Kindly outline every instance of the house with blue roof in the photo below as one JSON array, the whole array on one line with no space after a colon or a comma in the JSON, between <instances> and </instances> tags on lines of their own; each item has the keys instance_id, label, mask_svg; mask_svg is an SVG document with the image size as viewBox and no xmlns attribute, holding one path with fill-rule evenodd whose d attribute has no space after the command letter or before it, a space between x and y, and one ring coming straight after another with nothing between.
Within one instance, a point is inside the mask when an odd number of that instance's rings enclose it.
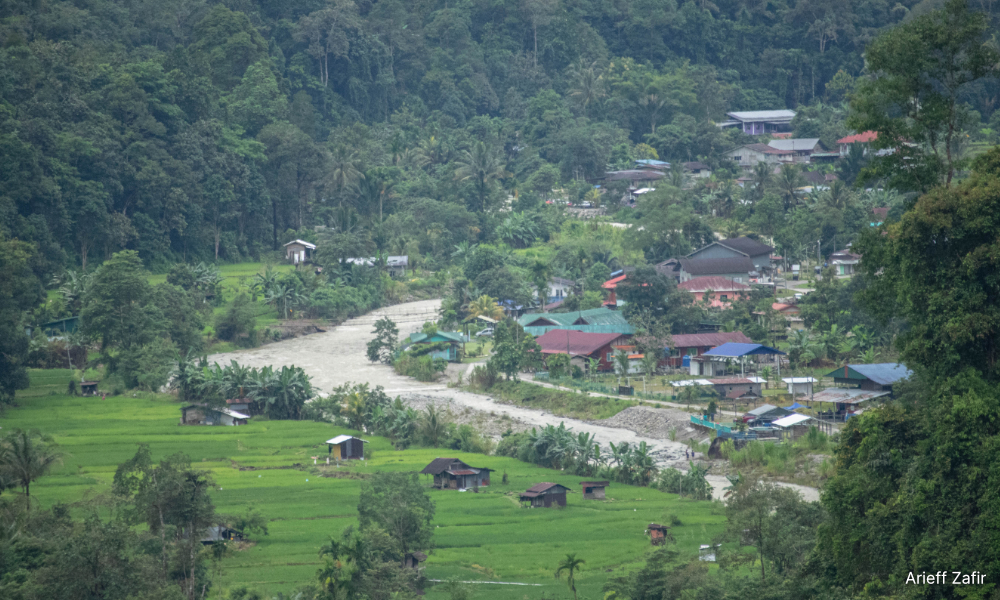
<instances>
[{"instance_id":1,"label":"house with blue roof","mask_svg":"<svg viewBox=\"0 0 1000 600\"><path fill-rule=\"evenodd\" d=\"M834 379L835 384L846 385L869 391L884 391L891 392L894 384L912 376L912 371L900 363L879 363L875 364L849 364L839 368L825 375Z\"/></svg>"}]
</instances>

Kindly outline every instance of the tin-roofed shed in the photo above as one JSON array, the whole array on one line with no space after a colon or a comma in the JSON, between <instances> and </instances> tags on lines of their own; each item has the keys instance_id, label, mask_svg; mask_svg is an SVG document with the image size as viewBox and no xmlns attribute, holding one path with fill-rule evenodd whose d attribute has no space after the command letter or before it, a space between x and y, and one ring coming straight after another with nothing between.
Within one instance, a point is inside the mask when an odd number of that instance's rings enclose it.
<instances>
[{"instance_id":1,"label":"tin-roofed shed","mask_svg":"<svg viewBox=\"0 0 1000 600\"><path fill-rule=\"evenodd\" d=\"M566 493L570 488L554 483L547 482L537 484L520 494L520 499L523 504L532 508L537 507L566 506Z\"/></svg>"},{"instance_id":2,"label":"tin-roofed shed","mask_svg":"<svg viewBox=\"0 0 1000 600\"><path fill-rule=\"evenodd\" d=\"M368 441L348 435L340 435L326 441L329 455L337 460L364 459L364 446Z\"/></svg>"},{"instance_id":3,"label":"tin-roofed shed","mask_svg":"<svg viewBox=\"0 0 1000 600\"><path fill-rule=\"evenodd\" d=\"M433 476L433 487L440 489L463 489L488 486L490 482L490 474L493 469L471 467L459 459L453 458L436 458L419 473Z\"/></svg>"},{"instance_id":4,"label":"tin-roofed shed","mask_svg":"<svg viewBox=\"0 0 1000 600\"><path fill-rule=\"evenodd\" d=\"M856 386L863 390L878 391L891 391L894 384L911 376L913 372L900 363L879 363L877 364L862 364L846 365L827 374L827 377L833 377L836 383Z\"/></svg>"}]
</instances>

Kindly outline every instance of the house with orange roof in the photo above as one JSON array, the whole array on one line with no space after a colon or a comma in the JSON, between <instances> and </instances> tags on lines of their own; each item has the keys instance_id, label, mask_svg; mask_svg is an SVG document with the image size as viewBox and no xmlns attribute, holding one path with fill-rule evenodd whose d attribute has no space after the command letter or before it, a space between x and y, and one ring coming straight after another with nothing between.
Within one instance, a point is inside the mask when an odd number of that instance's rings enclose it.
<instances>
[{"instance_id":1,"label":"house with orange roof","mask_svg":"<svg viewBox=\"0 0 1000 600\"><path fill-rule=\"evenodd\" d=\"M694 277L677 285L678 289L683 289L692 294L697 302L702 302L707 296L712 307L719 308L728 308L731 302L741 294L749 294L750 286L725 277L717 276Z\"/></svg>"},{"instance_id":2,"label":"house with orange roof","mask_svg":"<svg viewBox=\"0 0 1000 600\"><path fill-rule=\"evenodd\" d=\"M877 138L877 132L873 131L867 131L860 133L845 137L837 140L841 157L847 156L850 150L851 145L857 143L865 145L865 151L867 154L868 145Z\"/></svg>"}]
</instances>

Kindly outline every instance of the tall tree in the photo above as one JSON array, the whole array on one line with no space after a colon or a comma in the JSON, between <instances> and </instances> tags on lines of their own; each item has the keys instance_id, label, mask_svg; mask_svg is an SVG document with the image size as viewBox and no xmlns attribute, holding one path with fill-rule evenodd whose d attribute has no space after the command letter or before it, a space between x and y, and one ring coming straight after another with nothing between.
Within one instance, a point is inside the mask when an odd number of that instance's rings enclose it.
<instances>
[{"instance_id":1,"label":"tall tree","mask_svg":"<svg viewBox=\"0 0 1000 600\"><path fill-rule=\"evenodd\" d=\"M481 141L477 141L473 144L471 149L464 152L461 157L457 160L458 168L455 173L456 178L462 180L472 180L475 185L480 207L483 212L487 212L487 202L490 191L490 184L505 173L505 162L500 150Z\"/></svg>"},{"instance_id":2,"label":"tall tree","mask_svg":"<svg viewBox=\"0 0 1000 600\"><path fill-rule=\"evenodd\" d=\"M871 77L862 81L853 95L848 125L858 131L875 131L878 136L871 144L874 149L890 151L887 155L875 157L863 173L864 178L889 177L892 185L903 189L926 191L940 182L950 186L955 171L965 164L957 154L957 144L965 128L972 124L962 96L978 81L993 74L1000 63L1000 54L984 41L990 26L986 13L971 10L966 0L949 0L942 9L919 16L882 34L869 45L864 56Z\"/></svg>"},{"instance_id":3,"label":"tall tree","mask_svg":"<svg viewBox=\"0 0 1000 600\"><path fill-rule=\"evenodd\" d=\"M30 512L30 484L45 474L57 463L61 461L61 455L51 449L47 443L52 440L23 430L17 430L0 440L0 445L3 459L0 469L8 479L17 483L25 493L26 507Z\"/></svg>"},{"instance_id":4,"label":"tall tree","mask_svg":"<svg viewBox=\"0 0 1000 600\"><path fill-rule=\"evenodd\" d=\"M37 278L30 267L30 262L35 253L34 248L25 242L5 240L0 234L0 405L10 402L13 398L16 390L27 388L29 384L28 372L25 366L29 344L23 325L23 312L32 308L43 299L43 291Z\"/></svg>"},{"instance_id":5,"label":"tall tree","mask_svg":"<svg viewBox=\"0 0 1000 600\"><path fill-rule=\"evenodd\" d=\"M362 483L358 506L359 522L362 529L378 528L386 532L392 540L394 553L400 561L407 552L428 548L433 534L432 522L435 511L434 504L419 481L417 474L384 472L376 474Z\"/></svg>"},{"instance_id":6,"label":"tall tree","mask_svg":"<svg viewBox=\"0 0 1000 600\"><path fill-rule=\"evenodd\" d=\"M127 350L140 346L152 340L161 328L161 313L151 301L151 288L137 251L122 251L114 255L97 270L84 297L81 318L83 332L95 339L100 339L103 350L115 347Z\"/></svg>"}]
</instances>

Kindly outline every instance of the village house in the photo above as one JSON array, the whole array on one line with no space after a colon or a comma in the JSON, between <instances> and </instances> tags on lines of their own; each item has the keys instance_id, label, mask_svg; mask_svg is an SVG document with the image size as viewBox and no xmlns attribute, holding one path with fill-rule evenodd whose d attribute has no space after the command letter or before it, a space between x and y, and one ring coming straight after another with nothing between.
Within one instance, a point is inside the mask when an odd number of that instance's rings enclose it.
<instances>
[{"instance_id":1,"label":"village house","mask_svg":"<svg viewBox=\"0 0 1000 600\"><path fill-rule=\"evenodd\" d=\"M385 266L387 272L393 279L404 277L408 266L408 256L387 256ZM370 267L375 266L376 262L376 257L362 258L351 257L344 259L344 262L355 265Z\"/></svg>"},{"instance_id":2,"label":"village house","mask_svg":"<svg viewBox=\"0 0 1000 600\"><path fill-rule=\"evenodd\" d=\"M583 489L583 499L606 499L605 490L609 486L609 481L582 481L581 485Z\"/></svg>"},{"instance_id":3,"label":"village house","mask_svg":"<svg viewBox=\"0 0 1000 600\"><path fill-rule=\"evenodd\" d=\"M873 131L868 131L848 136L847 136L836 141L839 147L839 155L845 158L850 152L851 144L862 144L865 154L868 154L870 143L877 139L877 132Z\"/></svg>"},{"instance_id":4,"label":"village house","mask_svg":"<svg viewBox=\"0 0 1000 600\"><path fill-rule=\"evenodd\" d=\"M769 141L768 146L784 152L790 152L792 156L792 162L800 164L807 164L811 162L811 158L814 153L821 153L825 150L820 142L819 138L799 138L797 139L777 139Z\"/></svg>"},{"instance_id":5,"label":"village house","mask_svg":"<svg viewBox=\"0 0 1000 600\"><path fill-rule=\"evenodd\" d=\"M410 335L404 342L404 348L409 349L434 346L428 352L432 359L439 358L452 362L459 362L461 345L469 341L469 337L459 332L437 331L432 334L417 332Z\"/></svg>"},{"instance_id":6,"label":"village house","mask_svg":"<svg viewBox=\"0 0 1000 600\"><path fill-rule=\"evenodd\" d=\"M756 271L763 272L771 268L771 255L773 247L748 237L731 238L717 241L707 245L687 255L687 260L698 259L731 258L749 258L753 264Z\"/></svg>"},{"instance_id":7,"label":"village house","mask_svg":"<svg viewBox=\"0 0 1000 600\"><path fill-rule=\"evenodd\" d=\"M795 441L807 433L811 427L815 427L827 433L832 433L832 426L828 423L806 415L796 413L775 420L770 423L770 427L779 431L782 438L789 441Z\"/></svg>"},{"instance_id":8,"label":"village house","mask_svg":"<svg viewBox=\"0 0 1000 600\"><path fill-rule=\"evenodd\" d=\"M716 308L728 308L731 302L743 294L749 295L750 286L717 276L695 277L677 285L678 289L686 290L694 296L696 302L702 302L708 296L709 305Z\"/></svg>"},{"instance_id":9,"label":"village house","mask_svg":"<svg viewBox=\"0 0 1000 600\"><path fill-rule=\"evenodd\" d=\"M751 392L759 397L761 393L761 384L750 379L741 377L731 377L727 378L717 378L708 380L718 395L722 397L731 399L730 394L735 391L737 395L732 397L738 397L748 392Z\"/></svg>"},{"instance_id":10,"label":"village house","mask_svg":"<svg viewBox=\"0 0 1000 600\"><path fill-rule=\"evenodd\" d=\"M744 172L751 173L759 163L765 163L776 168L780 165L793 163L795 159L795 152L788 150L783 150L760 143L753 143L744 145L725 152L724 155L739 165Z\"/></svg>"},{"instance_id":11,"label":"village house","mask_svg":"<svg viewBox=\"0 0 1000 600\"><path fill-rule=\"evenodd\" d=\"M566 329L591 333L607 333L634 334L634 329L625 319L621 312L604 307L600 308L562 313L534 313L518 317L518 323L524 328L525 332L537 337L542 335L554 329Z\"/></svg>"},{"instance_id":12,"label":"village house","mask_svg":"<svg viewBox=\"0 0 1000 600\"><path fill-rule=\"evenodd\" d=\"M849 364L830 372L825 376L834 378L835 384L848 385L862 390L880 392L892 392L893 385L899 381L909 378L912 374L911 370L898 363L881 363L877 364Z\"/></svg>"},{"instance_id":13,"label":"village house","mask_svg":"<svg viewBox=\"0 0 1000 600\"><path fill-rule=\"evenodd\" d=\"M243 532L223 525L216 525L207 529L204 536L199 541L204 545L211 545L218 542L233 541L243 541Z\"/></svg>"},{"instance_id":14,"label":"village house","mask_svg":"<svg viewBox=\"0 0 1000 600\"><path fill-rule=\"evenodd\" d=\"M348 435L339 435L325 442L328 446L328 455L336 460L348 460L357 459L364 460L365 456L364 451L364 444L369 443L368 441Z\"/></svg>"},{"instance_id":15,"label":"village house","mask_svg":"<svg viewBox=\"0 0 1000 600\"><path fill-rule=\"evenodd\" d=\"M247 424L250 416L236 411L229 408L215 408L199 404L195 404L185 406L181 408L182 415L180 424L185 425L212 425L235 426Z\"/></svg>"},{"instance_id":16,"label":"village house","mask_svg":"<svg viewBox=\"0 0 1000 600\"><path fill-rule=\"evenodd\" d=\"M756 408L745 413L742 420L752 426L760 426L769 424L773 421L796 413L794 411L768 404L764 404Z\"/></svg>"},{"instance_id":17,"label":"village house","mask_svg":"<svg viewBox=\"0 0 1000 600\"><path fill-rule=\"evenodd\" d=\"M683 169L686 175L694 179L710 178L712 173L711 168L706 164L701 162L693 161L683 163Z\"/></svg>"},{"instance_id":18,"label":"village house","mask_svg":"<svg viewBox=\"0 0 1000 600\"><path fill-rule=\"evenodd\" d=\"M787 132L792 130L792 122L796 113L791 110L780 110L756 111L743 111L727 112L728 120L717 124L719 128L740 127L743 133L750 135L768 134L778 132Z\"/></svg>"},{"instance_id":19,"label":"village house","mask_svg":"<svg viewBox=\"0 0 1000 600\"><path fill-rule=\"evenodd\" d=\"M568 354L571 359L571 363L584 369L588 366L590 359L598 360L598 371L614 371L614 345L625 345L631 336L615 333L591 333L562 329L554 329L537 338L536 342L540 345L544 359L557 354Z\"/></svg>"},{"instance_id":20,"label":"village house","mask_svg":"<svg viewBox=\"0 0 1000 600\"><path fill-rule=\"evenodd\" d=\"M298 239L284 244L286 255L286 259L293 264L297 265L312 261L316 247L314 244Z\"/></svg>"},{"instance_id":21,"label":"village house","mask_svg":"<svg viewBox=\"0 0 1000 600\"><path fill-rule=\"evenodd\" d=\"M471 467L459 459L453 458L436 458L419 473L433 475L433 487L440 489L464 489L489 486L492 469Z\"/></svg>"},{"instance_id":22,"label":"village house","mask_svg":"<svg viewBox=\"0 0 1000 600\"><path fill-rule=\"evenodd\" d=\"M547 294L544 300L547 304L561 302L565 297L570 295L572 291L576 286L576 282L570 279L558 277L554 277L549 280ZM538 297L538 292L536 289L535 296Z\"/></svg>"},{"instance_id":23,"label":"village house","mask_svg":"<svg viewBox=\"0 0 1000 600\"><path fill-rule=\"evenodd\" d=\"M701 355L713 348L729 342L742 343L752 343L751 339L741 332L723 332L673 335L671 339L671 347L665 349L666 358L660 363L673 367L687 366L684 362L684 357L693 357Z\"/></svg>"},{"instance_id":24,"label":"village house","mask_svg":"<svg viewBox=\"0 0 1000 600\"><path fill-rule=\"evenodd\" d=\"M788 393L794 396L811 396L813 393L813 384L817 382L813 377L792 377L790 378L783 378L782 382L786 384Z\"/></svg>"},{"instance_id":25,"label":"village house","mask_svg":"<svg viewBox=\"0 0 1000 600\"><path fill-rule=\"evenodd\" d=\"M676 278L679 284L697 277L710 276L719 276L738 283L750 283L751 273L758 273L757 269L750 257L742 256L740 257L706 258L687 258L677 259Z\"/></svg>"},{"instance_id":26,"label":"village house","mask_svg":"<svg viewBox=\"0 0 1000 600\"><path fill-rule=\"evenodd\" d=\"M857 267L862 259L861 255L856 254L847 249L835 252L829 256L829 264L836 269L837 276L853 276L856 272Z\"/></svg>"},{"instance_id":27,"label":"village house","mask_svg":"<svg viewBox=\"0 0 1000 600\"><path fill-rule=\"evenodd\" d=\"M772 330L776 332L791 330L801 330L805 329L804 320L800 317L801 309L797 304L780 302L773 302L771 308L780 314L784 319L785 323L785 327L780 327L775 324ZM764 312L754 312L763 320Z\"/></svg>"},{"instance_id":28,"label":"village house","mask_svg":"<svg viewBox=\"0 0 1000 600\"><path fill-rule=\"evenodd\" d=\"M520 494L520 501L527 506L532 508L539 507L566 506L566 493L569 488L555 483L546 482L537 484Z\"/></svg>"},{"instance_id":29,"label":"village house","mask_svg":"<svg viewBox=\"0 0 1000 600\"><path fill-rule=\"evenodd\" d=\"M247 413L249 412L250 402L248 399L242 398L236 399L226 399L227 407L228 408L234 411Z\"/></svg>"}]
</instances>

